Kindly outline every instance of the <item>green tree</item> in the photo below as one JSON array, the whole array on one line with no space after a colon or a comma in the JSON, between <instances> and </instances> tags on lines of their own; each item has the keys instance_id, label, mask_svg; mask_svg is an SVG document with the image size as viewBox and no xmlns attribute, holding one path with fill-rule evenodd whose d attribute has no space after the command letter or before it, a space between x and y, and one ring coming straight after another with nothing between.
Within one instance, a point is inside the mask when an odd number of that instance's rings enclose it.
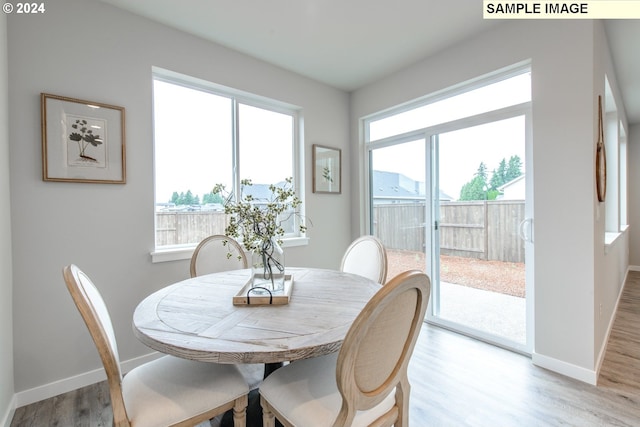
<instances>
[{"instance_id":1,"label":"green tree","mask_svg":"<svg viewBox=\"0 0 640 427\"><path fill-rule=\"evenodd\" d=\"M522 170L521 172L522 164L521 159L516 155L510 157L506 171L505 176L505 183L509 182L518 177L522 175Z\"/></svg>"},{"instance_id":2,"label":"green tree","mask_svg":"<svg viewBox=\"0 0 640 427\"><path fill-rule=\"evenodd\" d=\"M170 200L169 201L169 202L174 204L177 205L179 204L179 197L180 197L178 193L174 191Z\"/></svg>"},{"instance_id":3,"label":"green tree","mask_svg":"<svg viewBox=\"0 0 640 427\"><path fill-rule=\"evenodd\" d=\"M481 177L481 178L484 182L486 185L487 177L488 177L487 172L487 168L483 161L481 162L476 173L476 176Z\"/></svg>"},{"instance_id":4,"label":"green tree","mask_svg":"<svg viewBox=\"0 0 640 427\"><path fill-rule=\"evenodd\" d=\"M487 169L485 163L481 162L472 180L462 186L459 200L465 201L476 200L486 200L488 196L487 192L488 188L487 181Z\"/></svg>"},{"instance_id":5,"label":"green tree","mask_svg":"<svg viewBox=\"0 0 640 427\"><path fill-rule=\"evenodd\" d=\"M496 200L499 195L501 194L500 191L491 189L487 191L487 200Z\"/></svg>"},{"instance_id":6,"label":"green tree","mask_svg":"<svg viewBox=\"0 0 640 427\"><path fill-rule=\"evenodd\" d=\"M195 204L195 199L191 190L188 190L184 195L183 202L182 204L186 205L190 205Z\"/></svg>"},{"instance_id":7,"label":"green tree","mask_svg":"<svg viewBox=\"0 0 640 427\"><path fill-rule=\"evenodd\" d=\"M212 191L209 193L207 193L203 195L202 199L202 203L205 204L210 204L208 203L214 204L218 203L219 204L224 204L224 199L219 195L221 194L216 194Z\"/></svg>"},{"instance_id":8,"label":"green tree","mask_svg":"<svg viewBox=\"0 0 640 427\"><path fill-rule=\"evenodd\" d=\"M522 175L522 162L518 155L510 156L508 163L504 157L500 162L498 168L493 170L491 175L491 179L487 181L487 167L482 161L477 170L473 179L464 185L461 189L460 200L495 200L500 193L498 190L499 187Z\"/></svg>"},{"instance_id":9,"label":"green tree","mask_svg":"<svg viewBox=\"0 0 640 427\"><path fill-rule=\"evenodd\" d=\"M506 182L506 177L507 167L506 160L503 158L500 162L497 170L492 171L492 176L490 182L490 186L491 190L496 190Z\"/></svg>"},{"instance_id":10,"label":"green tree","mask_svg":"<svg viewBox=\"0 0 640 427\"><path fill-rule=\"evenodd\" d=\"M199 196L194 196L190 189L185 192L181 192L179 193L174 191L171 198L170 202L176 205L193 205L200 204Z\"/></svg>"},{"instance_id":11,"label":"green tree","mask_svg":"<svg viewBox=\"0 0 640 427\"><path fill-rule=\"evenodd\" d=\"M476 176L469 182L463 185L461 189L460 198L461 201L484 200L486 195L485 186L484 180L480 176Z\"/></svg>"}]
</instances>

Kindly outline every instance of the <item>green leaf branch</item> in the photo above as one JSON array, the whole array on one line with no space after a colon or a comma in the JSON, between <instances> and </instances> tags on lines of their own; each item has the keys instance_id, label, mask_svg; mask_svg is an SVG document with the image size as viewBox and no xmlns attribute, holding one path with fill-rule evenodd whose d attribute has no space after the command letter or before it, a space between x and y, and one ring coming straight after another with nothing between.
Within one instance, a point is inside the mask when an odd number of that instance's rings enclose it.
<instances>
[{"instance_id":1,"label":"green leaf branch","mask_svg":"<svg viewBox=\"0 0 640 427\"><path fill-rule=\"evenodd\" d=\"M225 213L230 215L229 222L225 230L226 235L240 240L245 249L253 253L260 253L271 244L271 238L276 238L279 244L283 243L281 238L285 233L282 224L293 216L297 216L300 220L299 227L300 232L304 233L307 229L299 209L302 203L301 199L297 196L293 184L293 179L289 176L282 186L270 185L269 189L271 193L270 197L266 200L254 198L251 194L246 194L245 189L253 185L251 179L243 179L236 198L232 192L227 192L224 185L216 184L212 192L223 197Z\"/></svg>"}]
</instances>

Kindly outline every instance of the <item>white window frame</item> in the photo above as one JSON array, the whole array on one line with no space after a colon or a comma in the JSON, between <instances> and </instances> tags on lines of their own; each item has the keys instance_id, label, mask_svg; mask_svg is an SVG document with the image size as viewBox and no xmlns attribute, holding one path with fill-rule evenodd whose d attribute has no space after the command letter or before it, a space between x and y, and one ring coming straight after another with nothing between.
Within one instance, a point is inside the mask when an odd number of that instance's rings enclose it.
<instances>
[{"instance_id":1,"label":"white window frame","mask_svg":"<svg viewBox=\"0 0 640 427\"><path fill-rule=\"evenodd\" d=\"M604 125L606 156L607 178L606 196L604 204L605 220L605 254L613 246L620 236L624 234L628 228L628 199L627 149L626 130L623 123L620 119L616 100L608 78L605 75Z\"/></svg>"},{"instance_id":2,"label":"white window frame","mask_svg":"<svg viewBox=\"0 0 640 427\"><path fill-rule=\"evenodd\" d=\"M293 127L292 168L296 194L303 202L299 210L303 218L305 214L304 181L304 162L302 124L302 109L297 106L258 95L228 87L154 66L152 72L152 79L206 92L231 99L234 112L234 124L236 128L233 134L233 188L240 188L239 161L237 154L239 150L239 142L237 136L237 123L235 119L240 104L247 105L292 116L293 120ZM197 244L179 245L156 247L155 205L157 201L154 188L154 204L153 208L154 222L154 250L150 253L153 263L190 259ZM290 247L308 245L308 239L305 233L300 232L296 225L294 234L283 236L283 247ZM154 163L154 182L156 172Z\"/></svg>"},{"instance_id":3,"label":"white window frame","mask_svg":"<svg viewBox=\"0 0 640 427\"><path fill-rule=\"evenodd\" d=\"M388 136L378 140L371 140L369 131L371 123L392 116L478 89L531 71L531 64L529 60L513 65L435 92L404 104L397 105L381 111L360 118L360 125L361 137L360 144L362 164L360 209L361 215L361 234L371 234L371 224L370 175L369 154L371 150L393 144L389 141L398 141L404 138L411 138L415 135L446 131L449 127L463 121L471 122L476 118L495 115L500 115L503 111L518 110L522 108L530 110L532 104L531 100L521 104L517 104L468 116L455 119L450 122L438 123L424 128L412 130Z\"/></svg>"}]
</instances>

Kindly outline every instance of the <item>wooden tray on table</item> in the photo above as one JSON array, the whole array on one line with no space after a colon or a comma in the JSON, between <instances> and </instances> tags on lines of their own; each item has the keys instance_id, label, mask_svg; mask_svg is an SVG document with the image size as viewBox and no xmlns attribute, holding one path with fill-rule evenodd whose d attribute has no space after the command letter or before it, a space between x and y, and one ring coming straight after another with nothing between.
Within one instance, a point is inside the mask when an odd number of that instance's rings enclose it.
<instances>
[{"instance_id":1,"label":"wooden tray on table","mask_svg":"<svg viewBox=\"0 0 640 427\"><path fill-rule=\"evenodd\" d=\"M247 282L233 298L233 305L248 305L253 306L276 305L284 305L288 304L291 297L293 285L293 276L290 274L285 274L284 290L280 291L277 291L270 295L268 292L261 293L251 292L252 287L252 283L251 279Z\"/></svg>"}]
</instances>

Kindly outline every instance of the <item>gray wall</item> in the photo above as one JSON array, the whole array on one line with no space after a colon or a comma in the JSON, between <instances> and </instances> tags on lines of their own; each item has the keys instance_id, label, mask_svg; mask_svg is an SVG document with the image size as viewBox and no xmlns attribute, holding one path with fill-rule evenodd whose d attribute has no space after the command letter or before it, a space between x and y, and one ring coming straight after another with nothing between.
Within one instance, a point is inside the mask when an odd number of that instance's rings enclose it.
<instances>
[{"instance_id":1,"label":"gray wall","mask_svg":"<svg viewBox=\"0 0 640 427\"><path fill-rule=\"evenodd\" d=\"M630 236L629 259L630 264L636 269L640 270L640 229L637 224L640 217L640 184L640 153L640 123L632 125L628 137L628 158L629 166L628 170L629 192L628 206L629 210L628 215L630 225Z\"/></svg>"},{"instance_id":2,"label":"gray wall","mask_svg":"<svg viewBox=\"0 0 640 427\"><path fill-rule=\"evenodd\" d=\"M74 262L87 272L101 290L114 320L121 358L126 361L151 352L132 336L131 321L135 305L151 292L189 275L188 260L152 264L150 254L154 247L154 218L151 72L153 65L300 106L304 112L304 152L306 207L313 224L308 231L310 244L286 249L287 264L338 268L341 254L350 242L349 206L349 174L344 174L345 190L341 196L315 195L311 190L311 145L315 143L341 148L348 164L348 94L228 49L141 18L94 0L59 0L47 3L47 13L36 17L12 14L8 17L11 171L14 295L14 332L15 385L19 405L47 395L46 385L100 368L102 364L65 287L60 273L64 265ZM127 185L114 185L43 182L41 178L40 117L39 93L44 92L126 107Z\"/></svg>"},{"instance_id":3,"label":"gray wall","mask_svg":"<svg viewBox=\"0 0 640 427\"><path fill-rule=\"evenodd\" d=\"M3 200L0 204L0 349L2 349L0 353L0 426L7 425L10 417L14 393L13 346L12 298L11 237L10 210L9 163L8 112L7 59L6 28L6 14L0 14L0 200Z\"/></svg>"}]
</instances>

